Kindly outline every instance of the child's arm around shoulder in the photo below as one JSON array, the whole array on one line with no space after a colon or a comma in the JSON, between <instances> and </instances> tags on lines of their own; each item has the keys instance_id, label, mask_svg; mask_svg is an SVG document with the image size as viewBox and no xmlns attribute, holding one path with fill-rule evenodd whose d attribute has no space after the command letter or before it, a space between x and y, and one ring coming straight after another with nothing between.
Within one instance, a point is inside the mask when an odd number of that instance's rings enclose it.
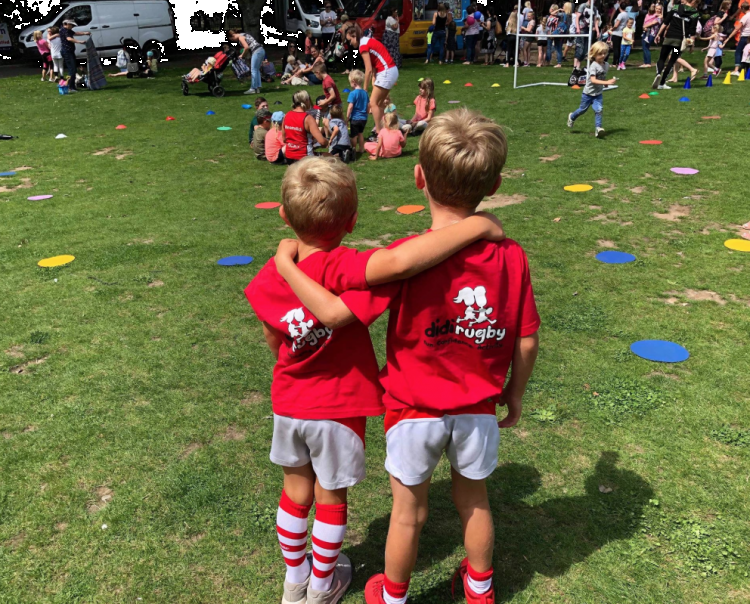
<instances>
[{"instance_id":1,"label":"child's arm around shoulder","mask_svg":"<svg viewBox=\"0 0 750 604\"><path fill-rule=\"evenodd\" d=\"M394 248L377 250L368 260L365 273L368 286L374 286L408 278L435 266L462 249L480 239L499 241L506 239L502 224L493 214L479 213L455 224L409 240ZM293 240L281 240L275 260L277 270L286 281L300 300L323 324L332 329L340 328L356 320L355 316L338 296L330 292L302 272L294 262L297 252L297 242Z\"/></svg>"},{"instance_id":2,"label":"child's arm around shoulder","mask_svg":"<svg viewBox=\"0 0 750 604\"><path fill-rule=\"evenodd\" d=\"M263 322L263 328L264 336L269 347L275 359L278 361L280 348L281 348L282 341L274 331L270 327L266 322Z\"/></svg>"}]
</instances>

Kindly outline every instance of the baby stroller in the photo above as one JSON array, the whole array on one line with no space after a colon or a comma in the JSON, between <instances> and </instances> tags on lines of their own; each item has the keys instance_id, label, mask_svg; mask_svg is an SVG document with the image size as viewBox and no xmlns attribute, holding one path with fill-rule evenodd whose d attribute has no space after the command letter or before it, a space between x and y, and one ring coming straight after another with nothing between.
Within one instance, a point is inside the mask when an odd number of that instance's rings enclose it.
<instances>
[{"instance_id":1,"label":"baby stroller","mask_svg":"<svg viewBox=\"0 0 750 604\"><path fill-rule=\"evenodd\" d=\"M222 85L223 73L226 68L235 57L236 51L224 47L212 57L215 61L208 71L202 73L196 77L191 78L189 73L182 77L182 89L183 95L189 96L189 85L201 82L207 85L210 93L217 98L222 98L225 94L225 90Z\"/></svg>"},{"instance_id":2,"label":"baby stroller","mask_svg":"<svg viewBox=\"0 0 750 604\"><path fill-rule=\"evenodd\" d=\"M337 31L333 36L329 44L327 49L324 50L323 57L327 67L331 67L342 60L345 54L346 50L344 43L343 37L340 31Z\"/></svg>"},{"instance_id":3,"label":"baby stroller","mask_svg":"<svg viewBox=\"0 0 750 604\"><path fill-rule=\"evenodd\" d=\"M121 44L127 55L127 78L137 78L148 77L150 74L150 69L146 61L146 57L137 41L131 38L121 39Z\"/></svg>"}]
</instances>

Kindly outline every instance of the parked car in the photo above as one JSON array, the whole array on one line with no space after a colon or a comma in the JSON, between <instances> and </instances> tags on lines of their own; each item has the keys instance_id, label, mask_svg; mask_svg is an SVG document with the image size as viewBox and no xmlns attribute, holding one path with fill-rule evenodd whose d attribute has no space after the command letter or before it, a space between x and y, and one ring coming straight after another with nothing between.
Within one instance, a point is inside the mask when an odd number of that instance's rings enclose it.
<instances>
[{"instance_id":1,"label":"parked car","mask_svg":"<svg viewBox=\"0 0 750 604\"><path fill-rule=\"evenodd\" d=\"M24 29L19 36L19 42L27 56L38 59L38 52L33 37L33 31L40 30L46 33L47 28L54 26L61 27L64 20L74 20L77 24L77 29L81 31L90 31L100 56L107 58L116 57L123 38L131 38L137 41L145 52L154 51L156 58L162 56L165 52L176 48L176 30L173 10L168 0L90 0L86 1L68 1L55 8L40 22ZM85 46L76 45L77 56L85 56Z\"/></svg>"}]
</instances>

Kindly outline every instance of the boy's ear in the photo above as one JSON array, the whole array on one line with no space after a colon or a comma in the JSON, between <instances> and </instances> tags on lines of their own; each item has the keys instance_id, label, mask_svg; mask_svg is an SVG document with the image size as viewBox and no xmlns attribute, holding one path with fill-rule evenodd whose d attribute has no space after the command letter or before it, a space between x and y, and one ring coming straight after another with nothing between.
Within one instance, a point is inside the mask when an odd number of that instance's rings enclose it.
<instances>
[{"instance_id":1,"label":"boy's ear","mask_svg":"<svg viewBox=\"0 0 750 604\"><path fill-rule=\"evenodd\" d=\"M415 184L418 190L423 190L426 188L426 182L423 170L420 164L417 164L414 170Z\"/></svg>"},{"instance_id":2,"label":"boy's ear","mask_svg":"<svg viewBox=\"0 0 750 604\"><path fill-rule=\"evenodd\" d=\"M358 217L358 212L355 212L350 219L346 226L346 232L350 234L352 233L357 221Z\"/></svg>"},{"instance_id":3,"label":"boy's ear","mask_svg":"<svg viewBox=\"0 0 750 604\"><path fill-rule=\"evenodd\" d=\"M285 224L291 228L291 226L285 212L283 205L279 207L279 214Z\"/></svg>"},{"instance_id":4,"label":"boy's ear","mask_svg":"<svg viewBox=\"0 0 750 604\"><path fill-rule=\"evenodd\" d=\"M502 183L502 175L498 175L498 176L489 193L488 192L488 196L494 195L495 193L501 185Z\"/></svg>"}]
</instances>

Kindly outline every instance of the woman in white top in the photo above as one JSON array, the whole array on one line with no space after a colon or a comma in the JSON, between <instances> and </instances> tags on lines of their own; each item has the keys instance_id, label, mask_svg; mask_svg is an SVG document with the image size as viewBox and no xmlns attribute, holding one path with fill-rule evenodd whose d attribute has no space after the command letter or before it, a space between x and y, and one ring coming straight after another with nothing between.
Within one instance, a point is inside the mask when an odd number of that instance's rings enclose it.
<instances>
[{"instance_id":1,"label":"woman in white top","mask_svg":"<svg viewBox=\"0 0 750 604\"><path fill-rule=\"evenodd\" d=\"M319 14L321 29L321 48L325 51L328 47L335 32L335 23L338 17L336 13L332 10L332 6L330 2L326 2L324 6L324 11Z\"/></svg>"},{"instance_id":2,"label":"woman in white top","mask_svg":"<svg viewBox=\"0 0 750 604\"><path fill-rule=\"evenodd\" d=\"M52 27L47 30L47 38L49 43L55 76L55 81L59 80L63 76L64 64L61 52L62 50L62 42L60 38L58 27Z\"/></svg>"},{"instance_id":3,"label":"woman in white top","mask_svg":"<svg viewBox=\"0 0 750 604\"><path fill-rule=\"evenodd\" d=\"M383 43L388 50L396 65L399 69L402 65L402 59L400 51L400 28L398 8L394 7L390 16L386 19L385 30L383 37Z\"/></svg>"}]
</instances>

